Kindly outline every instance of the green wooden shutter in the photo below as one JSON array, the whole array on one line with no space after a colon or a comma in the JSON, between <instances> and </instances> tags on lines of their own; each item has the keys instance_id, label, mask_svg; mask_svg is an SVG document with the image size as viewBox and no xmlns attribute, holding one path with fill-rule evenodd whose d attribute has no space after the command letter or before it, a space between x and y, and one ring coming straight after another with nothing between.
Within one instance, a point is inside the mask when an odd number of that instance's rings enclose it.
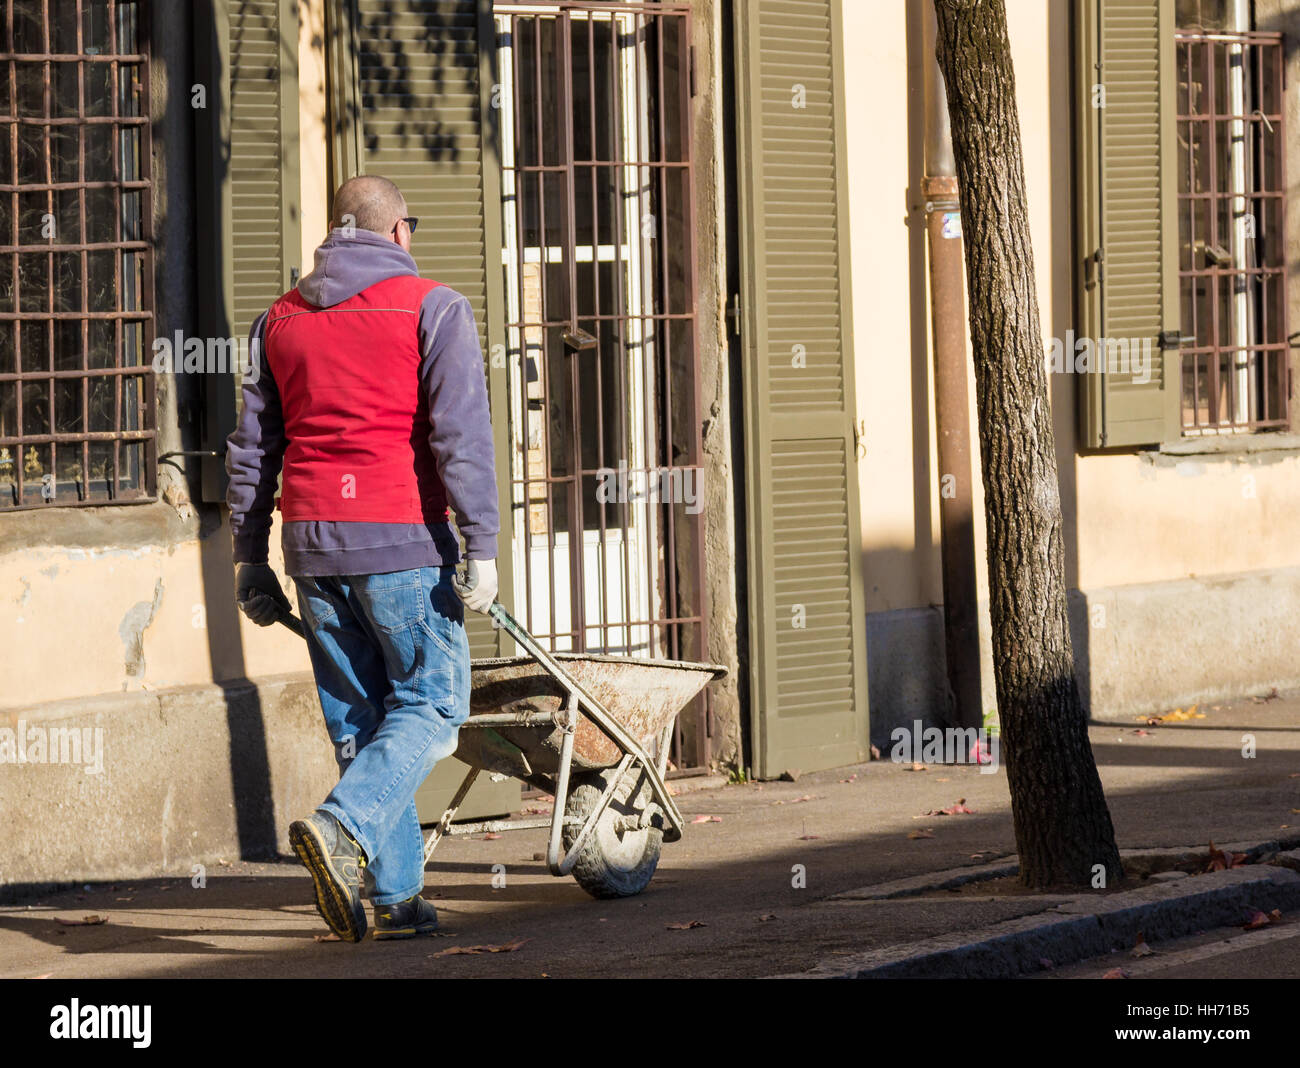
<instances>
[{"instance_id":1,"label":"green wooden shutter","mask_svg":"<svg viewBox=\"0 0 1300 1068\"><path fill-rule=\"evenodd\" d=\"M1078 336L1150 344L1150 381L1128 371L1096 371L1080 377L1080 434L1083 448L1147 445L1178 438L1180 431L1181 366L1174 339L1181 333L1178 267L1174 0L1081 0L1077 5L1079 55L1076 82L1078 153ZM1161 334L1171 339L1171 348L1161 349Z\"/></svg>"},{"instance_id":2,"label":"green wooden shutter","mask_svg":"<svg viewBox=\"0 0 1300 1068\"><path fill-rule=\"evenodd\" d=\"M496 80L495 30L489 0L355 0L353 6L336 11L336 38L340 46L352 45L354 61L336 50L331 69L346 78L336 99L336 113L350 118L340 126L335 149L336 166L344 168L340 181L354 172L384 175L401 187L411 214L421 220L411 248L423 276L438 280L465 295L471 303L483 343L495 432L501 523L498 562L502 601L509 606L512 587L510 542L508 406L505 360L486 360L489 347L498 345L504 333L499 143L491 97ZM483 615L473 614L467 622L474 656L497 655L500 637Z\"/></svg>"},{"instance_id":3,"label":"green wooden shutter","mask_svg":"<svg viewBox=\"0 0 1300 1068\"><path fill-rule=\"evenodd\" d=\"M748 569L753 757L757 776L772 777L787 769L815 770L864 760L869 746L858 492L853 425L854 392L851 341L841 4L836 0L747 0L736 5L738 156L741 210L743 371L745 408Z\"/></svg>"},{"instance_id":4,"label":"green wooden shutter","mask_svg":"<svg viewBox=\"0 0 1300 1068\"><path fill-rule=\"evenodd\" d=\"M207 94L207 107L198 111L198 175L201 192L199 234L200 327L204 336L245 338L258 316L295 282L302 258L299 167L298 28L296 0L204 0L195 7L196 71ZM204 449L219 450L236 422L241 377L237 374L205 377ZM212 457L203 462L202 494L204 500L223 500L226 482L223 459Z\"/></svg>"}]
</instances>

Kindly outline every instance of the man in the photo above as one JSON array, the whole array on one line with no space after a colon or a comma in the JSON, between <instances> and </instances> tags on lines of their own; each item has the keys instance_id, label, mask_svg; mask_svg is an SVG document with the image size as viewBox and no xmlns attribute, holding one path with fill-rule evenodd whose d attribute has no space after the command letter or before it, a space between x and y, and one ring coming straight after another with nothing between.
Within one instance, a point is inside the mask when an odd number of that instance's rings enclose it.
<instances>
[{"instance_id":1,"label":"man","mask_svg":"<svg viewBox=\"0 0 1300 1068\"><path fill-rule=\"evenodd\" d=\"M295 585L322 709L342 778L316 812L290 825L290 844L313 877L317 909L342 940L358 943L367 930L361 895L363 876L373 908L375 938L405 938L437 929L436 909L422 898L425 860L413 794L437 762L455 751L459 726L468 717L470 664L462 604L485 613L495 598L498 513L492 435L479 339L468 299L440 283L420 278L409 248L416 225L398 188L385 178L364 175L345 182L335 194L329 236L316 251L314 269L254 323L249 350L263 356L259 375L244 381L242 417L228 441L227 465L238 602L251 621L267 627L291 609L268 560L269 527L280 473L285 568ZM448 504L455 510L475 586L468 592L451 584L460 549L448 523Z\"/></svg>"}]
</instances>

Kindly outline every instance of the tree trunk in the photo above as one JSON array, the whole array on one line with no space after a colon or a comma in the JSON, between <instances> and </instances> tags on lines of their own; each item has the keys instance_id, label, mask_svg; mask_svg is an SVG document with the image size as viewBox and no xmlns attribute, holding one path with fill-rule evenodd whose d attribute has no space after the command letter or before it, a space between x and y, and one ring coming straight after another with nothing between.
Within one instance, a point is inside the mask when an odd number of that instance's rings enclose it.
<instances>
[{"instance_id":1,"label":"tree trunk","mask_svg":"<svg viewBox=\"0 0 1300 1068\"><path fill-rule=\"evenodd\" d=\"M1055 884L1096 885L1102 868L1109 886L1123 876L1114 833L1091 748L1075 676L1064 580L1063 523L1024 183L1022 153L1004 0L934 0L938 23L937 56L945 80L960 189L986 512L993 653L1002 738L1001 758L1007 769L1022 883L1038 888Z\"/></svg>"}]
</instances>

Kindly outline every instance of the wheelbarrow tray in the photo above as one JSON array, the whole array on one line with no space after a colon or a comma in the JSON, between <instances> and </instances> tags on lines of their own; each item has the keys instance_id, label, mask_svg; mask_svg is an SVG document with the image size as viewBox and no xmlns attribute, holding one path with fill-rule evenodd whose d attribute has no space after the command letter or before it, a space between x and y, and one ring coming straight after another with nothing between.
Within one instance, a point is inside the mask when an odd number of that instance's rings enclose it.
<instances>
[{"instance_id":1,"label":"wheelbarrow tray","mask_svg":"<svg viewBox=\"0 0 1300 1068\"><path fill-rule=\"evenodd\" d=\"M460 731L456 756L465 763L492 773L515 777L539 786L551 787L559 769L564 732L556 721L568 693L562 684L531 656L480 659L473 662L469 720ZM725 676L726 668L717 665L594 654L552 653L552 657L637 741L647 748L657 740L662 743L677 715L710 681ZM596 770L616 766L623 754L619 746L593 721L583 715L574 730L572 760L575 770ZM478 726L485 716L493 718L493 726ZM512 723L497 722L504 716Z\"/></svg>"}]
</instances>

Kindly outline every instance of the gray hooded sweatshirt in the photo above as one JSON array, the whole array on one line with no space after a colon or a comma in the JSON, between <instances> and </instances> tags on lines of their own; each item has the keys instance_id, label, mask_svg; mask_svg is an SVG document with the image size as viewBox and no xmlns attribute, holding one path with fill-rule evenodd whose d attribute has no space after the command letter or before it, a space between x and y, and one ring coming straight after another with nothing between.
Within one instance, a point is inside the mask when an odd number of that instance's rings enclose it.
<instances>
[{"instance_id":1,"label":"gray hooded sweatshirt","mask_svg":"<svg viewBox=\"0 0 1300 1068\"><path fill-rule=\"evenodd\" d=\"M499 526L493 442L479 336L468 298L444 285L432 289L419 308L420 379L427 396L430 426L429 442L469 558L495 559ZM455 565L460 550L449 523L421 524L327 521L284 522L282 540L286 572L289 576L374 574L438 565ZM278 390L265 359L259 361L257 380L243 379L241 420L227 442L226 465L235 562L267 562L272 514L286 440ZM319 307L333 307L386 278L420 273L410 254L382 235L360 230L350 234L336 228L316 251L314 268L296 287L302 298ZM249 352L260 353L267 312L251 327Z\"/></svg>"}]
</instances>

